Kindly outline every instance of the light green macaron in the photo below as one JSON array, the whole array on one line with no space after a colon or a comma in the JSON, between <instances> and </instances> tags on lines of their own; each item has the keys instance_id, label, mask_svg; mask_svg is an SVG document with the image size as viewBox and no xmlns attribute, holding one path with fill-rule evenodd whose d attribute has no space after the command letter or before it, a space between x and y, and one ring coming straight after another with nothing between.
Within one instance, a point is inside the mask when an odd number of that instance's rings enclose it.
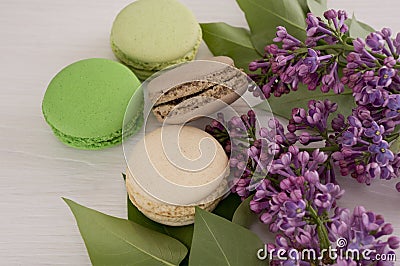
<instances>
[{"instance_id":1,"label":"light green macaron","mask_svg":"<svg viewBox=\"0 0 400 266\"><path fill-rule=\"evenodd\" d=\"M154 73L172 65L192 60L195 58L197 52L202 39L202 34L201 29L192 12L177 0L137 0L124 8L117 16L113 24L110 37L112 50L118 59L130 67L140 79L144 80Z\"/></svg>"},{"instance_id":2,"label":"light green macaron","mask_svg":"<svg viewBox=\"0 0 400 266\"><path fill-rule=\"evenodd\" d=\"M73 147L84 149L100 149L120 143L124 133L124 137L133 134L140 129L143 123L143 93L139 90L140 82L130 69L120 63L107 59L93 58L76 62L64 68L50 81L42 103L42 109L45 120L51 127L54 133L63 143ZM125 111L132 96L137 98L134 108L130 107L130 122L123 125Z\"/></svg>"}]
</instances>

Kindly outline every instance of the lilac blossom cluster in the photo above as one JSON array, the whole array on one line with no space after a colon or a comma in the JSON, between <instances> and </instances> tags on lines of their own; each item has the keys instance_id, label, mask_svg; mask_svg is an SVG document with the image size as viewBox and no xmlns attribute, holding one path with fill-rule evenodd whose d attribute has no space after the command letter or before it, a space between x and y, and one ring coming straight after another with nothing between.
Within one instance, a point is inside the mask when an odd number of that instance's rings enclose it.
<instances>
[{"instance_id":1,"label":"lilac blossom cluster","mask_svg":"<svg viewBox=\"0 0 400 266\"><path fill-rule=\"evenodd\" d=\"M269 225L270 231L277 234L275 242L268 245L269 250L283 249L287 251L310 248L316 251L334 246L337 239L345 239L347 244L341 249L374 250L372 257L378 254L392 254L400 245L400 239L392 235L393 227L384 221L383 217L358 206L352 211L337 206L337 202L344 192L340 187L334 171L336 165L342 176L350 175L360 183L370 184L373 179L392 179L400 176L400 153L393 152L389 146L399 137L400 119L400 78L399 73L400 33L393 38L390 29L386 28L368 35L365 40L350 38L346 24L347 14L343 11L328 10L324 14L325 20L308 13L306 20L306 39L302 41L288 33L284 27L277 27L275 43L265 47L264 57L249 64L250 76L261 89L262 95L257 91L253 92L254 96L264 98L277 97L298 89L302 83L310 90L332 91L337 94L343 93L346 86L352 90L356 106L348 117L340 113L332 119L331 115L338 110L338 105L329 101L310 100L307 108L294 108L286 130L278 120L273 119L268 122L268 128L259 128L257 133L254 112L225 121L221 114L206 130L220 141L230 156L230 167L234 177L231 191L245 199L253 195L249 208L259 215L261 222ZM324 264L347 265L370 265L372 261L362 258L333 260L324 256L321 261L288 261L272 260L270 265L317 265ZM393 265L393 262L381 262L373 265ZM320 148L308 148L310 143ZM242 141L232 141L232 137L236 137ZM400 192L400 182L395 186Z\"/></svg>"},{"instance_id":2,"label":"lilac blossom cluster","mask_svg":"<svg viewBox=\"0 0 400 266\"><path fill-rule=\"evenodd\" d=\"M349 36L346 24L347 14L343 11L328 10L324 14L324 19L308 14L306 19L307 29L307 37L303 42L289 34L284 27L278 27L274 41L278 43L266 46L264 58L250 63L249 70L258 72L250 75L262 89L263 97L278 96L297 89L300 83L305 84L309 90L314 90L319 86L322 92L327 92L332 89L336 93L342 93L347 85L352 91L356 105L351 116L345 117L340 114L332 121L329 129L328 120L319 116L328 114L318 107L309 106L309 115L304 109L296 108L288 128L289 133L306 129L312 132L303 131L297 139L301 144L307 145L312 142L324 141L326 150L337 151L331 156L343 175L350 175L361 183L370 184L372 179L378 178L387 180L398 177L400 173L400 155L393 152L389 147L400 135L400 78L399 73L400 33L393 37L390 28L384 28L380 31L370 33L364 40L360 38L354 39ZM288 136L292 140L296 139L293 134ZM400 182L395 186L400 192ZM343 78L338 78L341 70ZM328 132L332 129L333 133Z\"/></svg>"},{"instance_id":3,"label":"lilac blossom cluster","mask_svg":"<svg viewBox=\"0 0 400 266\"><path fill-rule=\"evenodd\" d=\"M264 57L249 64L249 70L256 73L249 75L259 86L262 89L263 95L255 95L268 98L272 95L278 97L293 90L297 90L300 83L306 85L309 90L315 90L319 85L322 92L327 92L332 90L336 93L340 93L344 91L344 84L339 77L338 71L343 55L343 51L352 50L352 46L346 43L348 28L345 23L347 16L345 11L328 10L324 14L326 22L310 13L307 16L306 21L307 27L306 31L307 37L304 42L301 41L287 32L286 28L281 26L277 27L276 38L272 39L276 44L272 44L265 47L265 53ZM330 51L336 51L334 54Z\"/></svg>"},{"instance_id":4,"label":"lilac blossom cluster","mask_svg":"<svg viewBox=\"0 0 400 266\"><path fill-rule=\"evenodd\" d=\"M338 238L345 238L348 244L345 248L357 249L361 252L366 249L376 250L370 257L379 254L390 254L399 247L400 239L392 235L393 231L391 224L385 223L382 216L367 211L361 206L356 207L352 214L349 210L338 207L338 201L344 193L335 179L332 165L334 161L332 158L334 153L338 153L340 149L335 142L335 138L345 141L348 140L328 131L328 119L330 114L336 111L338 105L327 101L310 101L308 110L296 108L293 112L293 117L286 131L281 123L275 119L270 120L267 128L256 129L256 118L253 110L240 117L233 117L227 122L221 114L205 129L218 139L230 156L231 170L235 178L232 191L244 199L254 194L250 204L250 209L259 215L261 222L269 225L269 230L276 234L275 242L267 245L268 250L284 249L288 252L293 249L297 250L312 249L317 252L334 246ZM272 260L270 265L318 265L322 264L351 265L366 265L372 261L362 258L355 260L333 260L326 256L320 261L289 261ZM294 145L298 143L305 145L315 141L321 141L320 136L324 136L327 144L324 148L326 152L321 149L308 149ZM243 141L227 141L232 135ZM343 131L343 126L336 120L337 129ZM313 131L318 134L304 134L304 130ZM380 265L394 265L389 263Z\"/></svg>"},{"instance_id":5,"label":"lilac blossom cluster","mask_svg":"<svg viewBox=\"0 0 400 266\"><path fill-rule=\"evenodd\" d=\"M261 128L257 138L255 127L255 115L253 111L249 111L247 115L239 117L233 117L230 121L226 122L221 114L219 117L220 121L215 120L205 129L218 139L231 156L230 163L235 180L233 190L242 197L247 197L250 192L244 189L250 185L250 179L242 177L251 176L254 180L259 176L263 177L267 174L273 157L288 151L288 147L297 143L306 146L310 144L317 145L328 155L328 159L324 164L321 177L324 183L337 183L333 166L338 166L342 176L350 175L360 183L370 185L373 179L389 180L400 176L400 153L393 153L388 144L399 136L390 127L390 123L383 123L379 124L373 120L372 115L365 107L360 106L354 109L351 115L346 118L341 113L331 120L331 115L337 111L338 105L328 100L322 101L311 100L308 104L308 109L300 108L294 108L286 130L278 120L273 119L268 122L268 128ZM237 137L245 141L237 144L230 141L230 137ZM400 182L396 184L396 189L400 192ZM250 147L246 146L246 142L250 143Z\"/></svg>"}]
</instances>

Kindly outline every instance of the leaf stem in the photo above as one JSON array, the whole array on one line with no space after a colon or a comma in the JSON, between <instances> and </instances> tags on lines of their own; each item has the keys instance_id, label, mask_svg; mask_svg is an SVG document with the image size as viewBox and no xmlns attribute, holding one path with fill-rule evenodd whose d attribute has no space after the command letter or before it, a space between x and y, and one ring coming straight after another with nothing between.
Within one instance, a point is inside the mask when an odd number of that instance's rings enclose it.
<instances>
[{"instance_id":1,"label":"leaf stem","mask_svg":"<svg viewBox=\"0 0 400 266\"><path fill-rule=\"evenodd\" d=\"M321 245L321 249L325 249L327 250L330 246L330 242L328 236L328 232L326 226L325 226L323 221L319 218L319 216L314 208L309 204L307 206L307 210L308 210L312 219L313 219L317 226L317 231L318 235Z\"/></svg>"}]
</instances>

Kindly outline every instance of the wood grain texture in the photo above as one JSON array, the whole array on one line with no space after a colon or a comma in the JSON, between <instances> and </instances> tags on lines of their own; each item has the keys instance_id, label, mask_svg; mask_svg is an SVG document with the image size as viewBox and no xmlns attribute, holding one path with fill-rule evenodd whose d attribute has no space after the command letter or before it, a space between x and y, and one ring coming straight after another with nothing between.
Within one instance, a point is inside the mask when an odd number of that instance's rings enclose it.
<instances>
[{"instance_id":1,"label":"wood grain texture","mask_svg":"<svg viewBox=\"0 0 400 266\"><path fill-rule=\"evenodd\" d=\"M115 216L126 217L126 194L120 173L124 170L125 162L121 146L99 151L82 151L69 148L57 141L44 121L41 112L41 101L47 85L53 76L65 66L77 60L92 57L114 58L109 45L109 35L114 16L131 0L72 0L68 1L52 0L1 0L0 5L0 113L1 117L0 132L0 265L89 265L90 261L72 215L60 197L70 198L82 204ZM397 0L368 1L362 0L336 0L329 3L333 7L355 11L358 18L377 28L389 25L396 31L400 30L398 15L400 4ZM396 232L400 234L398 205L399 197L388 183L377 185L369 188L364 187L353 193L354 181L346 180L350 192L343 200L350 207L362 200L368 208L372 208L386 215L387 220L396 223ZM246 26L244 18L234 0L181 0L193 11L200 22L224 21L237 26ZM203 44L199 57L210 55Z\"/></svg>"}]
</instances>

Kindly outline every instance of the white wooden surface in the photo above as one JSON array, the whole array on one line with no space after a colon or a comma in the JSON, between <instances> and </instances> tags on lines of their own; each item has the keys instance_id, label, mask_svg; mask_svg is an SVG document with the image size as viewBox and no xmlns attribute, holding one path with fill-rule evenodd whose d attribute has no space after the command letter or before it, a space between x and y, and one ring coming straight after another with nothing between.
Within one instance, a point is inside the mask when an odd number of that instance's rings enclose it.
<instances>
[{"instance_id":1,"label":"white wooden surface","mask_svg":"<svg viewBox=\"0 0 400 266\"><path fill-rule=\"evenodd\" d=\"M81 151L66 147L55 139L41 114L41 102L48 82L61 68L79 59L94 57L114 58L109 46L109 35L112 22L117 12L132 0L71 0L67 1L53 0L0 0L0 7L0 145L0 265L88 265L90 262L73 217L60 197L68 197L85 205L115 216L126 217L126 195L120 172L124 170L124 160L121 146L99 151ZM388 24L396 31L400 31L400 21L398 17L400 2L396 0L367 1L363 0L333 0L329 3L331 7L347 9L351 14L354 10L358 17L377 28ZM393 191L393 186L387 183L372 187L370 193L366 195L367 188L351 189L352 180L346 182L351 187L343 200L349 207L361 202L368 207L385 214L388 220L396 224L396 232L400 235L400 214L398 203L400 196ZM182 0L195 14L200 22L224 21L239 26L245 26L245 20L234 0ZM208 51L203 47L199 57L206 55Z\"/></svg>"}]
</instances>

